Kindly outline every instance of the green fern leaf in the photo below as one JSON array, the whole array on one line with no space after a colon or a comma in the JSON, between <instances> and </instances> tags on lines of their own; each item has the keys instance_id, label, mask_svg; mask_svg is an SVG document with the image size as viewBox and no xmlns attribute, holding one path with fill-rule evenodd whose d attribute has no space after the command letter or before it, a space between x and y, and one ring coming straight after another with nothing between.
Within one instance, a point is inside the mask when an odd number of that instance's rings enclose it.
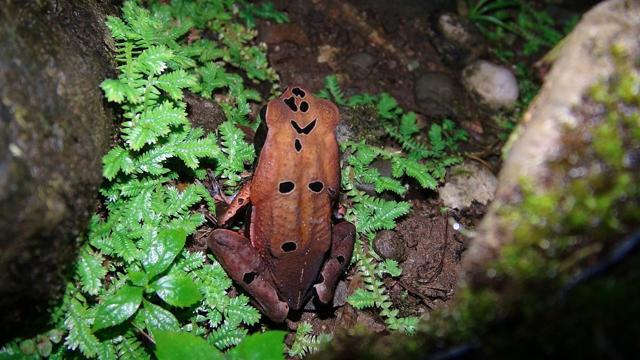
<instances>
[{"instance_id":1,"label":"green fern leaf","mask_svg":"<svg viewBox=\"0 0 640 360\"><path fill-rule=\"evenodd\" d=\"M330 335L322 333L317 336L312 335L313 328L308 322L304 321L298 324L293 343L288 353L292 357L302 358L306 355L313 353L318 350L320 346L330 342L332 337Z\"/></svg>"},{"instance_id":2,"label":"green fern leaf","mask_svg":"<svg viewBox=\"0 0 640 360\"><path fill-rule=\"evenodd\" d=\"M400 120L400 125L399 130L403 137L409 137L413 135L419 131L416 121L416 115L414 112L410 112L403 115Z\"/></svg>"},{"instance_id":3,"label":"green fern leaf","mask_svg":"<svg viewBox=\"0 0 640 360\"><path fill-rule=\"evenodd\" d=\"M362 309L374 307L376 303L375 299L372 293L365 290L361 288L359 288L354 291L352 295L349 296L347 301L356 309Z\"/></svg>"},{"instance_id":4,"label":"green fern leaf","mask_svg":"<svg viewBox=\"0 0 640 360\"><path fill-rule=\"evenodd\" d=\"M112 16L107 16L106 24L110 31L113 38L120 40L126 40L131 37L131 30L129 26L124 23L120 18Z\"/></svg>"},{"instance_id":5,"label":"green fern leaf","mask_svg":"<svg viewBox=\"0 0 640 360\"><path fill-rule=\"evenodd\" d=\"M99 360L117 360L118 358L116 353L116 349L111 342L111 341L108 340L106 341L101 342L97 350L97 356Z\"/></svg>"},{"instance_id":6,"label":"green fern leaf","mask_svg":"<svg viewBox=\"0 0 640 360\"><path fill-rule=\"evenodd\" d=\"M396 101L393 97L386 93L380 93L379 100L377 106L378 113L382 119L394 119L401 110L400 110Z\"/></svg>"},{"instance_id":7,"label":"green fern leaf","mask_svg":"<svg viewBox=\"0 0 640 360\"><path fill-rule=\"evenodd\" d=\"M82 248L76 264L76 273L82 286L82 291L91 295L97 295L101 287L104 278L106 274L106 269L104 269L102 265L104 258L98 253L93 252L89 245L85 244Z\"/></svg>"},{"instance_id":8,"label":"green fern leaf","mask_svg":"<svg viewBox=\"0 0 640 360\"><path fill-rule=\"evenodd\" d=\"M145 351L144 347L135 334L129 330L125 335L118 338L119 342L116 347L119 359L146 360L150 359L149 354Z\"/></svg>"},{"instance_id":9,"label":"green fern leaf","mask_svg":"<svg viewBox=\"0 0 640 360\"><path fill-rule=\"evenodd\" d=\"M103 174L108 180L112 180L118 173L118 172L122 171L126 174L130 174L134 168L134 163L128 151L120 146L116 146L109 151L103 158Z\"/></svg>"},{"instance_id":10,"label":"green fern leaf","mask_svg":"<svg viewBox=\"0 0 640 360\"><path fill-rule=\"evenodd\" d=\"M104 92L107 98L107 100L111 102L122 103L126 100L137 102L141 95L136 89L126 82L119 79L107 79L102 82L100 86Z\"/></svg>"},{"instance_id":11,"label":"green fern leaf","mask_svg":"<svg viewBox=\"0 0 640 360\"><path fill-rule=\"evenodd\" d=\"M380 269L380 273L383 274L388 274L392 277L397 277L401 275L402 271L402 270L397 262L397 261L390 259L386 259L382 262L381 262L379 267Z\"/></svg>"},{"instance_id":12,"label":"green fern leaf","mask_svg":"<svg viewBox=\"0 0 640 360\"><path fill-rule=\"evenodd\" d=\"M437 187L438 183L434 177L430 175L429 170L426 166L415 161L410 159L402 159L398 158L391 160L398 163L399 165L407 175L417 180L423 188L431 189L435 189Z\"/></svg>"},{"instance_id":13,"label":"green fern leaf","mask_svg":"<svg viewBox=\"0 0 640 360\"><path fill-rule=\"evenodd\" d=\"M442 152L445 148L445 143L442 136L442 128L439 124L434 124L430 127L428 135L433 151L437 153Z\"/></svg>"},{"instance_id":14,"label":"green fern leaf","mask_svg":"<svg viewBox=\"0 0 640 360\"><path fill-rule=\"evenodd\" d=\"M100 342L93 334L90 327L93 320L88 311L77 299L71 299L67 309L67 316L65 320L65 326L69 332L64 343L69 350L79 349L83 355L89 358L94 357L97 353L100 346Z\"/></svg>"},{"instance_id":15,"label":"green fern leaf","mask_svg":"<svg viewBox=\"0 0 640 360\"><path fill-rule=\"evenodd\" d=\"M173 59L174 55L172 51L165 46L153 46L144 50L132 63L133 68L145 73L148 75L159 75L167 69L167 63Z\"/></svg>"},{"instance_id":16,"label":"green fern leaf","mask_svg":"<svg viewBox=\"0 0 640 360\"><path fill-rule=\"evenodd\" d=\"M334 75L330 75L325 78L325 88L331 96L336 104L341 105L345 105L346 101L343 93L340 87L337 77Z\"/></svg>"},{"instance_id":17,"label":"green fern leaf","mask_svg":"<svg viewBox=\"0 0 640 360\"><path fill-rule=\"evenodd\" d=\"M172 99L177 100L181 100L183 96L182 91L183 89L195 86L197 83L195 76L187 73L184 69L180 69L175 71L163 74L156 81L156 85L161 89L167 93Z\"/></svg>"},{"instance_id":18,"label":"green fern leaf","mask_svg":"<svg viewBox=\"0 0 640 360\"><path fill-rule=\"evenodd\" d=\"M399 195L404 195L407 190L405 186L399 181L389 177L381 176L376 179L374 183L376 193L380 193L384 191L390 191L395 193Z\"/></svg>"},{"instance_id":19,"label":"green fern leaf","mask_svg":"<svg viewBox=\"0 0 640 360\"><path fill-rule=\"evenodd\" d=\"M167 135L170 131L170 126L184 125L188 124L187 114L184 109L176 108L171 102L165 101L160 105L144 112L136 119L123 123L123 137L133 150L139 150L146 144L153 144L162 136Z\"/></svg>"},{"instance_id":20,"label":"green fern leaf","mask_svg":"<svg viewBox=\"0 0 640 360\"><path fill-rule=\"evenodd\" d=\"M215 345L218 349L223 350L240 343L247 333L247 329L240 328L233 326L228 326L224 323L223 325L211 333L208 338L209 343Z\"/></svg>"}]
</instances>

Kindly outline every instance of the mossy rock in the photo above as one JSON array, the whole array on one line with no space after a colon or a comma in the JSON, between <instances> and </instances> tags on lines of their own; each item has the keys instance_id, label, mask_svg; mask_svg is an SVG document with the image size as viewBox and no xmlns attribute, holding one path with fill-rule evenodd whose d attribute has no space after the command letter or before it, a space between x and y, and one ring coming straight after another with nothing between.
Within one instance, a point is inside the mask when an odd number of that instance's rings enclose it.
<instances>
[{"instance_id":1,"label":"mossy rock","mask_svg":"<svg viewBox=\"0 0 640 360\"><path fill-rule=\"evenodd\" d=\"M33 334L49 302L56 298L64 287L66 273L75 256L78 239L82 237L95 206L98 187L101 181L101 157L108 148L112 134L111 115L105 107L99 84L105 78L115 73L112 54L107 45L111 40L104 22L107 13L114 14L117 8L106 2L90 1L52 0L46 1L5 2L0 13L0 231L0 320L3 324L0 340L6 340L9 336ZM28 334L22 331L28 327Z\"/></svg>"}]
</instances>

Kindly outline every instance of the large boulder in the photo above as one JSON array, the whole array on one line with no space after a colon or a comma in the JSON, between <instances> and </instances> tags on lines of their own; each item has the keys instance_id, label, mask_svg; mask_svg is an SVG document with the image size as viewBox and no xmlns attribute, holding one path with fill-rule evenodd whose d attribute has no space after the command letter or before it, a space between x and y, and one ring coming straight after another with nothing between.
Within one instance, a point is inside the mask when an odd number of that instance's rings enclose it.
<instances>
[{"instance_id":1,"label":"large boulder","mask_svg":"<svg viewBox=\"0 0 640 360\"><path fill-rule=\"evenodd\" d=\"M595 84L612 77L616 71L615 60L612 54L612 45L617 44L626 50L633 59L640 59L640 43L637 38L640 33L640 2L632 0L609 0L598 5L586 14L569 36L552 52L556 60L546 77L542 89L525 114L519 127L514 132L511 146L500 174L495 199L479 227L478 232L466 254L463 263L466 277L474 282L483 282L490 273L486 266L500 254L500 249L513 240L506 213L500 210L506 206L517 205L521 198L521 181L528 178L535 193L544 193L550 177L566 175L550 168L551 161L571 152L563 150L572 145L563 143L563 133L570 129L578 129L592 126L587 117L581 116L586 103L584 99L589 89Z\"/></svg>"},{"instance_id":2,"label":"large boulder","mask_svg":"<svg viewBox=\"0 0 640 360\"><path fill-rule=\"evenodd\" d=\"M117 8L103 1L46 0L42 1L4 1L0 9L0 235L0 321L3 325L0 334L0 340L22 334L21 329L36 332L38 322L51 300L60 295L79 240L84 234L88 220L95 207L97 190L101 181L101 157L110 145L112 116L106 108L99 84L106 77L114 75L113 56L107 45L112 41L104 22L106 13L114 14Z\"/></svg>"}]
</instances>

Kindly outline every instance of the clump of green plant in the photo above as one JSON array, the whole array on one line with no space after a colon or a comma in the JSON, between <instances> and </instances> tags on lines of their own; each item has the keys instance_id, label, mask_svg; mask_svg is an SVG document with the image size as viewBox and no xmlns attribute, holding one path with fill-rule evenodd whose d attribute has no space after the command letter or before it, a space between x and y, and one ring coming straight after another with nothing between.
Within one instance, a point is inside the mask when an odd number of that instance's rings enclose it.
<instances>
[{"instance_id":1,"label":"clump of green plant","mask_svg":"<svg viewBox=\"0 0 640 360\"><path fill-rule=\"evenodd\" d=\"M204 201L214 213L213 200L200 181L206 176L205 163L232 190L256 154L236 125L249 123L249 101L261 101L258 91L245 87L242 75L255 82L277 80L276 74L268 65L263 48L250 44L256 32L238 22L244 19L250 27L256 15L282 21L286 18L268 6L257 7L241 1L189 1L175 0L170 3L151 1L148 9L132 1L124 2L122 18L108 17L107 24L116 43L119 78L105 80L101 86L108 100L122 108L118 142L103 158L105 183L100 191L104 198L103 211L92 217L87 241L83 242L75 267L75 274L69 283L63 299L53 310L52 323L53 330L32 340L16 340L4 346L1 353L29 357L49 356L57 359L79 356L104 359L149 359L153 351L160 360L175 350L196 356L241 359L249 346L255 346L263 339L282 344L282 336L254 335L243 342L249 327L259 322L260 315L244 295L232 297L228 293L232 283L219 264L201 252L190 252L185 247L187 240L206 219L196 206ZM211 99L214 94L224 95L221 104L227 119L218 129L217 135L190 126L183 97L186 89ZM245 342L253 345L240 346L224 355L215 349L223 350Z\"/></svg>"},{"instance_id":2,"label":"clump of green plant","mask_svg":"<svg viewBox=\"0 0 640 360\"><path fill-rule=\"evenodd\" d=\"M330 342L332 338L330 334L321 333L318 335L312 335L313 329L311 324L307 322L300 322L296 331L294 340L292 345L288 352L289 356L294 357L302 358L307 355L311 354L318 350L321 346Z\"/></svg>"},{"instance_id":3,"label":"clump of green plant","mask_svg":"<svg viewBox=\"0 0 640 360\"><path fill-rule=\"evenodd\" d=\"M540 51L552 49L575 25L580 18L574 16L561 27L546 11L538 9L531 4L521 0L474 0L467 2L466 16L479 28L492 43L492 50L496 57L508 64L522 57L538 54ZM515 128L518 121L541 87L531 70L531 66L521 62L515 62L515 74L518 80L519 94L518 102L513 110L496 114L493 118L495 122L502 130L498 135L502 141L506 141L509 135ZM512 42L507 41L507 35L511 34L523 40L522 47L515 51Z\"/></svg>"},{"instance_id":4,"label":"clump of green plant","mask_svg":"<svg viewBox=\"0 0 640 360\"><path fill-rule=\"evenodd\" d=\"M462 159L456 152L458 143L466 139L466 132L456 128L452 121L446 120L441 124L431 124L428 133L428 144L417 140L416 136L419 132L415 113L411 112L405 113L398 105L394 98L385 93L379 95L361 94L346 98L341 89L335 76L326 77L325 88L319 92L320 96L331 99L338 104L351 107L372 106L377 110L378 117L387 134L402 150L391 150L369 145L363 142L348 141L341 144L342 150L347 153L342 171L342 187L351 202L345 217L356 225L357 233L369 240L365 242L359 239L356 243L353 257L358 273L362 276L365 286L357 290L348 300L351 305L359 309L374 307L380 309L380 313L389 329L410 333L414 332L418 321L417 316L402 317L394 307L382 280L387 275L394 277L401 276L401 270L396 260L383 260L372 250L371 242L378 231L385 229L394 229L398 218L409 213L411 206L407 201L386 200L379 196L386 191L401 197L407 192L406 178L414 179L421 188L434 190L444 178L447 167L460 163ZM382 176L372 163L379 159L390 161L392 170L391 176ZM368 194L358 187L362 184L374 185L375 195Z\"/></svg>"},{"instance_id":5,"label":"clump of green plant","mask_svg":"<svg viewBox=\"0 0 640 360\"><path fill-rule=\"evenodd\" d=\"M525 56L532 55L545 48L549 49L559 42L566 33L570 31L577 22L578 18L574 17L564 25L564 29L560 29L547 11L537 9L529 3L522 0L469 0L467 4L467 17L493 42L500 45L507 34L512 34L524 40L522 51ZM505 60L514 56L514 52L499 45L497 54Z\"/></svg>"}]
</instances>

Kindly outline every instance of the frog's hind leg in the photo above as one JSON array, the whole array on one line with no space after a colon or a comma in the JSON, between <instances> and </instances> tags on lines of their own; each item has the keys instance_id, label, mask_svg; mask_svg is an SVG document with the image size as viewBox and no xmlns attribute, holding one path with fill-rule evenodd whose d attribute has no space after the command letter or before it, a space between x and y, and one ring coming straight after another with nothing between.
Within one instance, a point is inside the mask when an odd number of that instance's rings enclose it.
<instances>
[{"instance_id":1,"label":"frog's hind leg","mask_svg":"<svg viewBox=\"0 0 640 360\"><path fill-rule=\"evenodd\" d=\"M207 241L208 245L222 266L235 282L242 286L258 303L266 315L275 322L281 322L285 320L289 310L288 304L280 300L273 284L271 274L256 250L251 244L249 239L234 231L223 229L216 229L209 236Z\"/></svg>"},{"instance_id":2,"label":"frog's hind leg","mask_svg":"<svg viewBox=\"0 0 640 360\"><path fill-rule=\"evenodd\" d=\"M329 255L320 273L320 282L314 286L316 290L319 300L323 303L328 303L332 300L337 282L343 272L350 262L353 250L355 238L355 225L345 221L334 225L332 231L333 235L332 244Z\"/></svg>"}]
</instances>

